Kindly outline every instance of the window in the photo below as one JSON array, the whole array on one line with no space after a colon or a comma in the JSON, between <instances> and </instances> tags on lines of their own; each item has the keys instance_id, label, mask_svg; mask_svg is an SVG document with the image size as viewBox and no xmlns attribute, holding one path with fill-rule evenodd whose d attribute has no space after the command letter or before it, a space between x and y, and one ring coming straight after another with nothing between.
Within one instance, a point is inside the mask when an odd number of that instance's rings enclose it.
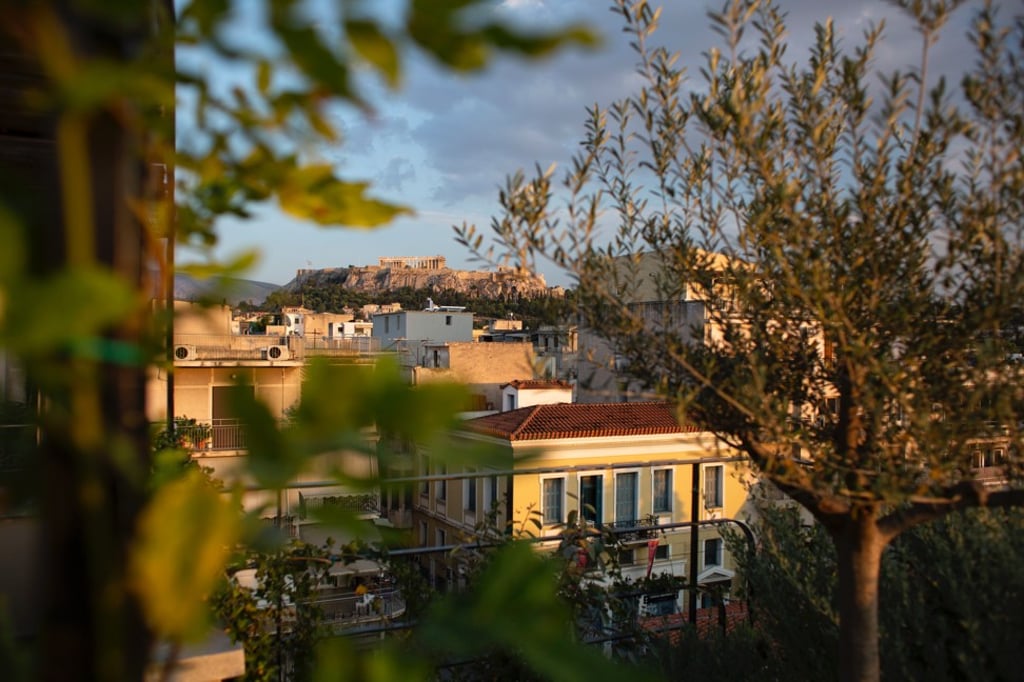
<instances>
[{"instance_id":1,"label":"window","mask_svg":"<svg viewBox=\"0 0 1024 682\"><path fill-rule=\"evenodd\" d=\"M620 566L629 566L635 564L635 553L633 549L623 549L618 552L618 562Z\"/></svg>"},{"instance_id":2,"label":"window","mask_svg":"<svg viewBox=\"0 0 1024 682\"><path fill-rule=\"evenodd\" d=\"M675 594L669 593L670 594L651 595L647 595L644 601L644 615L649 616L667 616L672 615L678 612L677 600Z\"/></svg>"},{"instance_id":3,"label":"window","mask_svg":"<svg viewBox=\"0 0 1024 682\"><path fill-rule=\"evenodd\" d=\"M469 478L464 481L464 490L465 510L468 512L475 512L477 507L477 480L474 478ZM474 473L473 470L469 470L468 473Z\"/></svg>"},{"instance_id":4,"label":"window","mask_svg":"<svg viewBox=\"0 0 1024 682\"><path fill-rule=\"evenodd\" d=\"M564 522L564 504L565 478L559 478L546 478L542 480L542 507L543 520L545 524L559 524Z\"/></svg>"},{"instance_id":5,"label":"window","mask_svg":"<svg viewBox=\"0 0 1024 682\"><path fill-rule=\"evenodd\" d=\"M429 461L426 455L420 455L419 459L420 463L419 471L419 475L424 477L429 476L430 471L429 466ZM419 489L420 495L425 497L429 495L429 481L424 480L419 482Z\"/></svg>"},{"instance_id":6,"label":"window","mask_svg":"<svg viewBox=\"0 0 1024 682\"><path fill-rule=\"evenodd\" d=\"M425 547L427 546L428 530L428 526L426 521L421 521L419 528L419 540L420 546Z\"/></svg>"},{"instance_id":7,"label":"window","mask_svg":"<svg viewBox=\"0 0 1024 682\"><path fill-rule=\"evenodd\" d=\"M670 558L669 545L659 545L655 550L655 560L666 560Z\"/></svg>"},{"instance_id":8,"label":"window","mask_svg":"<svg viewBox=\"0 0 1024 682\"><path fill-rule=\"evenodd\" d=\"M1003 448L997 448L992 450L977 450L972 453L972 463L974 468L985 468L999 466L1003 464L1005 459L1005 453Z\"/></svg>"},{"instance_id":9,"label":"window","mask_svg":"<svg viewBox=\"0 0 1024 682\"><path fill-rule=\"evenodd\" d=\"M637 517L637 489L638 473L634 472L616 473L615 508L615 522L626 521L635 521Z\"/></svg>"},{"instance_id":10,"label":"window","mask_svg":"<svg viewBox=\"0 0 1024 682\"><path fill-rule=\"evenodd\" d=\"M722 540L718 538L704 540L704 567L722 566Z\"/></svg>"},{"instance_id":11,"label":"window","mask_svg":"<svg viewBox=\"0 0 1024 682\"><path fill-rule=\"evenodd\" d=\"M652 501L654 513L668 512L672 511L672 469L657 469L653 471L653 490Z\"/></svg>"},{"instance_id":12,"label":"window","mask_svg":"<svg viewBox=\"0 0 1024 682\"><path fill-rule=\"evenodd\" d=\"M389 333L390 331L390 319L387 315L384 318L384 333Z\"/></svg>"},{"instance_id":13,"label":"window","mask_svg":"<svg viewBox=\"0 0 1024 682\"><path fill-rule=\"evenodd\" d=\"M451 315L446 315L445 318L445 322L446 326L452 326L452 319L453 319Z\"/></svg>"},{"instance_id":14,"label":"window","mask_svg":"<svg viewBox=\"0 0 1024 682\"><path fill-rule=\"evenodd\" d=\"M483 492L484 496L484 507L486 511L491 511L495 506L499 498L498 491L498 478L495 476L490 476L485 479Z\"/></svg>"},{"instance_id":15,"label":"window","mask_svg":"<svg viewBox=\"0 0 1024 682\"><path fill-rule=\"evenodd\" d=\"M436 547L444 547L447 543L446 534L445 530L438 529L436 532Z\"/></svg>"},{"instance_id":16,"label":"window","mask_svg":"<svg viewBox=\"0 0 1024 682\"><path fill-rule=\"evenodd\" d=\"M580 514L584 520L594 523L600 523L603 515L602 503L603 491L602 475L585 475L580 477Z\"/></svg>"},{"instance_id":17,"label":"window","mask_svg":"<svg viewBox=\"0 0 1024 682\"><path fill-rule=\"evenodd\" d=\"M724 477L724 468L722 465L706 466L704 472L705 479L704 492L704 506L709 509L724 507L724 493L723 489Z\"/></svg>"},{"instance_id":18,"label":"window","mask_svg":"<svg viewBox=\"0 0 1024 682\"><path fill-rule=\"evenodd\" d=\"M513 392L513 394L506 394L506 411L510 411L516 409L516 396Z\"/></svg>"},{"instance_id":19,"label":"window","mask_svg":"<svg viewBox=\"0 0 1024 682\"><path fill-rule=\"evenodd\" d=\"M437 501L443 501L446 499L447 487L447 481L442 479L442 480L437 481L436 494ZM447 470L446 465L443 464L438 466L437 474L442 476L447 474Z\"/></svg>"}]
</instances>

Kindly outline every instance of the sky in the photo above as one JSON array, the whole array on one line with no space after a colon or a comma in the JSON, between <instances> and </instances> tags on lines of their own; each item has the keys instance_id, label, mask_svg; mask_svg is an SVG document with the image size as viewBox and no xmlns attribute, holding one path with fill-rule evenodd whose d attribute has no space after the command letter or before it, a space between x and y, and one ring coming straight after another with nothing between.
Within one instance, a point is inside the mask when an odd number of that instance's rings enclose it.
<instances>
[{"instance_id":1,"label":"sky","mask_svg":"<svg viewBox=\"0 0 1024 682\"><path fill-rule=\"evenodd\" d=\"M604 106L637 90L636 58L620 20L605 0L503 0L494 9L511 21L549 28L583 20L600 34L603 42L598 50L571 48L541 62L501 56L484 72L466 76L446 72L422 54L407 54L402 88L394 93L372 86L372 116L340 108L331 113L342 134L342 142L314 151L337 166L345 179L370 181L378 197L411 206L416 214L372 230L319 226L291 218L267 203L254 208L254 217L246 221L223 219L218 226L221 241L214 254L223 258L255 247L261 254L248 278L282 285L292 279L298 269L374 265L381 256L445 256L450 267L483 268L455 241L452 226L470 222L486 232L498 208L498 191L510 174L555 164L564 169L580 141L587 106ZM922 40L902 14L884 0L781 0L778 5L788 13L789 59L805 59L815 23L832 16L839 36L847 47L857 44L869 23L885 19L886 33L874 65L882 72L918 63ZM707 9L721 6L693 0L667 1L655 40L674 50L696 78L702 53L718 43L706 17ZM968 2L944 31L930 66L931 73L956 73L970 57L964 36L975 2ZM549 284L570 284L565 274L543 264L539 269ZM191 254L183 253L178 260L188 262Z\"/></svg>"}]
</instances>

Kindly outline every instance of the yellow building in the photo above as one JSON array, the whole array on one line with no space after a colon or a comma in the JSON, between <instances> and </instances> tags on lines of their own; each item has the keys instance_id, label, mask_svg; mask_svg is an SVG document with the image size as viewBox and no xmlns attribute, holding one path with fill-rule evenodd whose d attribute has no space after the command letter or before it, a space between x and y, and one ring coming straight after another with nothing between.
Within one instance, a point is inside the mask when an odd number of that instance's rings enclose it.
<instances>
[{"instance_id":1,"label":"yellow building","mask_svg":"<svg viewBox=\"0 0 1024 682\"><path fill-rule=\"evenodd\" d=\"M490 445L498 455L474 473L477 478L437 478L456 474L439 458L420 453L417 474L436 478L419 484L413 496L415 526L420 546L455 544L473 535L475 527L493 506L497 528L525 529L546 537L555 537L573 512L596 526L620 532L623 549L619 557L625 577L640 578L647 574L650 557L652 574L688 575L691 568L691 531L687 521L709 521L698 529L697 555L698 583L727 582L734 576L734 562L725 549L719 529L729 521L750 515L747 487L751 474L747 464L708 433L680 425L670 404L656 402L577 404L567 403L536 405L466 421L456 436L464 442ZM439 587L458 578L458 568L436 555L430 567ZM697 518L693 513L695 472L697 477Z\"/></svg>"}]
</instances>

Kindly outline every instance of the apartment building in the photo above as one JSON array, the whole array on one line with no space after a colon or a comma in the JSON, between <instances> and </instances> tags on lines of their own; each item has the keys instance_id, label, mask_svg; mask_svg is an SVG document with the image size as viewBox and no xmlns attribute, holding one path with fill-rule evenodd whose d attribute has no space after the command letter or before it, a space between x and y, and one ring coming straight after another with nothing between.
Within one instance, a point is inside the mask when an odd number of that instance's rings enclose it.
<instances>
[{"instance_id":1,"label":"apartment building","mask_svg":"<svg viewBox=\"0 0 1024 682\"><path fill-rule=\"evenodd\" d=\"M177 300L173 350L173 375L165 368L152 368L147 386L147 416L153 424L165 423L171 410L195 461L226 483L252 484L244 474L248 447L245 425L233 408L239 392L262 401L273 419L283 422L300 399L307 359L325 353L326 349L307 348L306 339L297 333L273 334L237 334L227 306L206 307ZM296 486L280 493L252 490L244 496L246 510L259 510L263 516L287 518L296 534L298 526L311 519L310 511L318 506L333 505L359 510L367 518L379 516L379 493L349 490L337 485L309 486L313 483L328 480L339 470L357 479L376 476L376 460L368 455L351 452L327 452L310 459L308 469L292 483ZM304 323L300 314L293 311L289 327L293 329ZM338 356L339 361L356 362L360 356ZM373 442L376 435L367 433L368 442Z\"/></svg>"},{"instance_id":2,"label":"apartment building","mask_svg":"<svg viewBox=\"0 0 1024 682\"><path fill-rule=\"evenodd\" d=\"M622 544L619 559L626 577L639 578L650 572L686 576L696 561L699 584L729 585L736 565L723 544L720 525L707 524L694 531L678 524L693 521L725 522L753 512L746 487L752 476L747 463L708 434L678 423L674 409L665 402L537 404L466 421L455 435L457 442L490 449L486 465L457 467L447 463L443 453L419 452L416 473L437 478L457 473L474 476L420 482L413 496L413 524L420 546L442 546L468 540L478 532L476 527L493 513L493 526L500 531L509 527L554 539L571 515L583 518L595 527L616 531ZM428 568L436 585L443 589L457 582L461 571L457 561L434 555ZM691 532L697 532L697 556L691 554ZM557 539L540 544L552 548Z\"/></svg>"}]
</instances>

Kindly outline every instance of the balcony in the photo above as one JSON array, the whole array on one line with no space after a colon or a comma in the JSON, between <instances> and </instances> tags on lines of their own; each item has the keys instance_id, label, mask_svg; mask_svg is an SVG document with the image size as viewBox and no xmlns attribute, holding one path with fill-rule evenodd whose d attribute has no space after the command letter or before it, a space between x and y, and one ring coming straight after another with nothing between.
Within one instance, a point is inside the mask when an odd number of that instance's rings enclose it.
<instances>
[{"instance_id":1,"label":"balcony","mask_svg":"<svg viewBox=\"0 0 1024 682\"><path fill-rule=\"evenodd\" d=\"M181 447L196 452L243 450L247 447L244 427L238 419L216 419L211 421L197 422L190 420L185 424L178 424L175 428L175 436Z\"/></svg>"},{"instance_id":2,"label":"balcony","mask_svg":"<svg viewBox=\"0 0 1024 682\"><path fill-rule=\"evenodd\" d=\"M306 356L335 357L343 358L375 355L381 353L380 339L367 336L359 336L348 338L330 338L315 335L303 339Z\"/></svg>"},{"instance_id":3,"label":"balcony","mask_svg":"<svg viewBox=\"0 0 1024 682\"><path fill-rule=\"evenodd\" d=\"M599 527L612 532L622 544L641 544L658 537L658 529L657 516L649 515L640 519L628 520L620 520L609 523L599 524Z\"/></svg>"}]
</instances>

